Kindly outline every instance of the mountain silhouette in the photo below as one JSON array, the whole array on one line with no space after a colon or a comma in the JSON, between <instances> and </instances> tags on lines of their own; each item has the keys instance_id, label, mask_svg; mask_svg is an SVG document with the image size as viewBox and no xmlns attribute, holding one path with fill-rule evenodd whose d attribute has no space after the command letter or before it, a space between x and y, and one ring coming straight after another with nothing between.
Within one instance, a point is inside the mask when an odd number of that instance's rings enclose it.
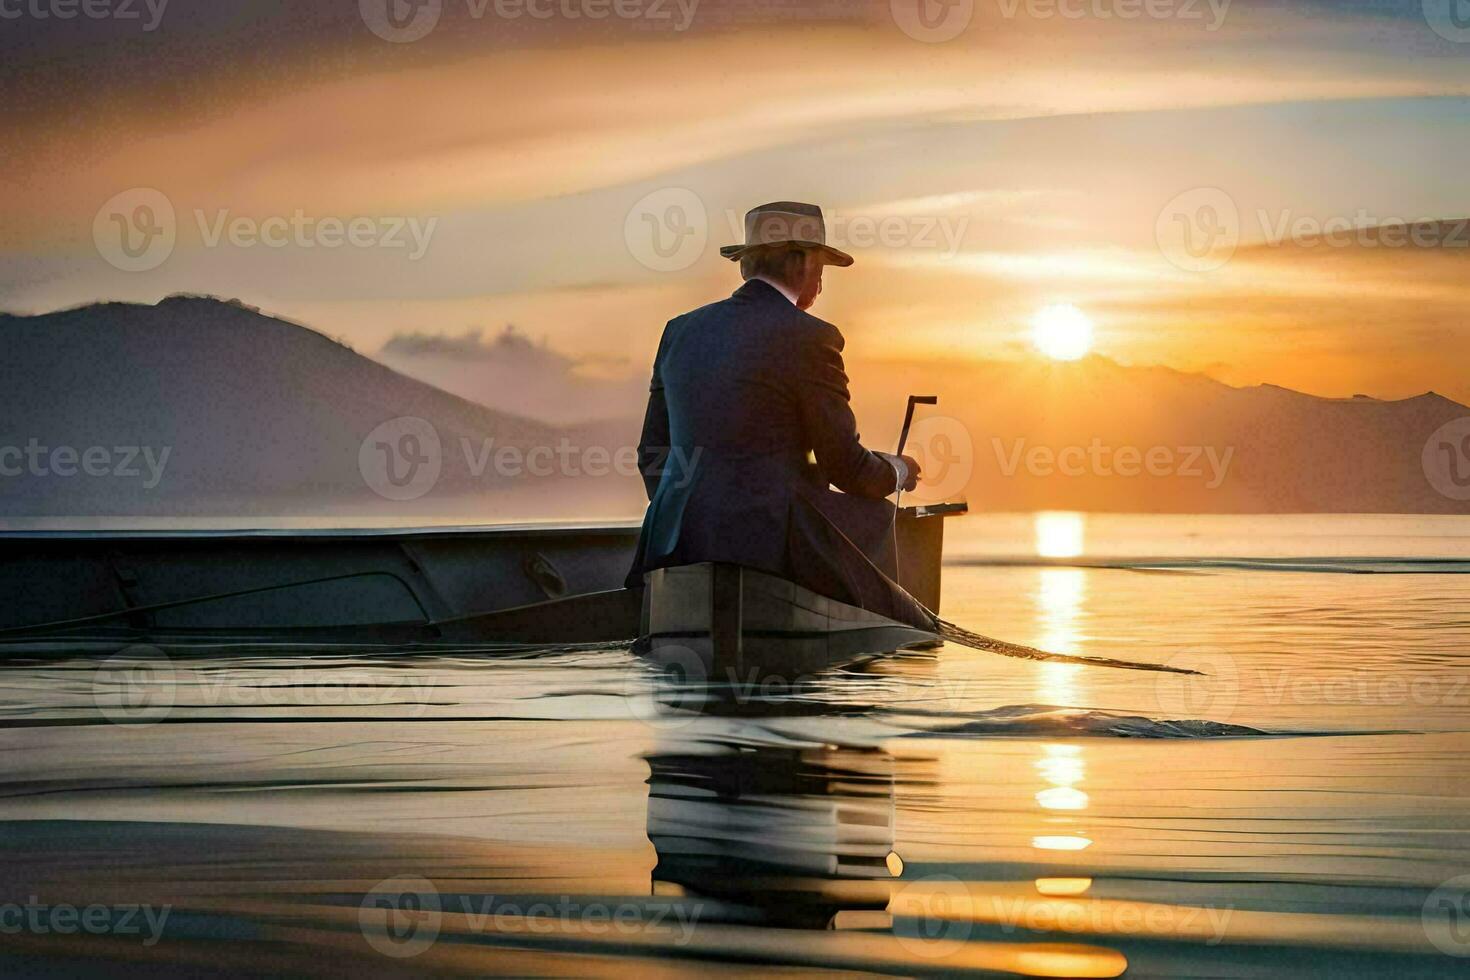
<instances>
[{"instance_id":1,"label":"mountain silhouette","mask_svg":"<svg viewBox=\"0 0 1470 980\"><path fill-rule=\"evenodd\" d=\"M532 448L599 445L612 453L619 433L594 426L559 428L475 404L392 370L307 327L266 315L240 302L176 295L154 305L102 303L36 316L0 315L0 341L8 352L0 372L0 400L7 431L0 448L37 449L38 468L26 457L0 455L0 467L20 474L3 476L2 516L175 515L328 515L359 512L426 513L444 510L489 521L531 517L557 501L588 508L587 497L607 500L606 510L622 513L637 505L637 479L626 477L591 478L550 471L536 459L538 476L521 475ZM404 427L394 419L424 419L439 441L439 474L429 489L412 499L387 499L375 489L375 445L366 448L369 473L363 473L364 444L375 431L394 450ZM507 476L497 468L493 453L504 450L523 467ZM117 474L127 446L139 449L130 464L137 477ZM83 459L91 449L94 475L84 471ZM409 446L422 455L432 449L422 440Z\"/></svg>"},{"instance_id":2,"label":"mountain silhouette","mask_svg":"<svg viewBox=\"0 0 1470 980\"><path fill-rule=\"evenodd\" d=\"M878 447L894 437L906 392L939 394L929 422L916 426L917 450L930 452L926 467L933 475L957 441L969 441L971 474L964 488L976 510L1072 509L1120 512L1250 513L1468 513L1470 504L1440 492L1425 467L1426 442L1447 423L1470 418L1470 408L1432 392L1401 400L1319 397L1268 384L1236 388L1208 377L1160 367L1128 367L1096 355L1071 363L1043 361L866 364L857 369L867 381L854 387L858 416L891 423L873 431ZM1075 446L1087 454L1079 468L1076 449L1070 450L1071 473L1047 458ZM1139 455L1122 473L1112 460L1124 447ZM926 433L949 441L925 447ZM1148 451L1156 449L1154 475L1147 468ZM1464 474L1470 475L1470 457L1460 460ZM1103 464L1093 463L1092 446Z\"/></svg>"},{"instance_id":3,"label":"mountain silhouette","mask_svg":"<svg viewBox=\"0 0 1470 980\"><path fill-rule=\"evenodd\" d=\"M432 518L494 522L544 518L637 517L644 504L640 480L616 456L628 459L637 437L639 404L598 423L560 427L478 404L401 374L317 332L233 301L175 295L154 305L102 303L36 316L1 315L0 409L7 424L0 440L0 518L301 517L336 523L371 515L411 521ZM1129 367L1095 355L1068 364L1046 361L852 362L854 406L870 445L891 450L907 393L937 393L940 405L921 410L910 447L949 498L966 495L976 511L1063 509L1127 512L1272 513L1466 513L1470 505L1443 492L1426 469L1426 443L1443 425L1470 417L1470 408L1431 392L1404 400L1322 398L1267 384L1242 388L1162 367ZM385 485L387 473L416 479L413 460L438 462L428 485ZM570 469L554 454L558 446L573 452Z\"/></svg>"}]
</instances>

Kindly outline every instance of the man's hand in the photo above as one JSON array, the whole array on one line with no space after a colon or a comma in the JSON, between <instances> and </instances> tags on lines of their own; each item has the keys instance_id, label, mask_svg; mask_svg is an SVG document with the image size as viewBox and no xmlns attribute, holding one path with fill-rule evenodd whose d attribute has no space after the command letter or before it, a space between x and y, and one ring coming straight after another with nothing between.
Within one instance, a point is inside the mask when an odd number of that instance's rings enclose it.
<instances>
[{"instance_id":1,"label":"man's hand","mask_svg":"<svg viewBox=\"0 0 1470 980\"><path fill-rule=\"evenodd\" d=\"M901 489L906 492L915 490L922 474L920 465L916 459L907 455L903 455L899 458L906 468L907 479L903 484Z\"/></svg>"},{"instance_id":2,"label":"man's hand","mask_svg":"<svg viewBox=\"0 0 1470 980\"><path fill-rule=\"evenodd\" d=\"M895 476L895 483L894 492L907 492L915 489L921 475L921 468L917 460L907 455L899 455L873 450L873 454L884 460L893 468Z\"/></svg>"}]
</instances>

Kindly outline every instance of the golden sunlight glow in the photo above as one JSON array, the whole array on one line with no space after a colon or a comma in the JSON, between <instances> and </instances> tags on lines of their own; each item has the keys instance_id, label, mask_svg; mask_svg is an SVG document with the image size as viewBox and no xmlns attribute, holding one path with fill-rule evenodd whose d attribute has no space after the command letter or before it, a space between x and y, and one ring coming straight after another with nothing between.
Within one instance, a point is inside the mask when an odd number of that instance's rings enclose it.
<instances>
[{"instance_id":1,"label":"golden sunlight glow","mask_svg":"<svg viewBox=\"0 0 1470 980\"><path fill-rule=\"evenodd\" d=\"M1093 843L1089 838L1073 835L1041 835L1032 837L1032 846L1037 849L1046 850L1069 851L1079 851L1087 848Z\"/></svg>"},{"instance_id":2,"label":"golden sunlight glow","mask_svg":"<svg viewBox=\"0 0 1470 980\"><path fill-rule=\"evenodd\" d=\"M1034 516L1034 532L1036 553L1041 557L1056 558L1078 557L1083 553L1085 541L1085 519L1081 512L1041 512Z\"/></svg>"},{"instance_id":3,"label":"golden sunlight glow","mask_svg":"<svg viewBox=\"0 0 1470 980\"><path fill-rule=\"evenodd\" d=\"M1054 304L1041 309L1032 319L1032 339L1035 346L1040 352L1055 360L1067 361L1076 360L1084 356L1091 350L1093 339L1093 324L1089 317L1073 304Z\"/></svg>"},{"instance_id":4,"label":"golden sunlight glow","mask_svg":"<svg viewBox=\"0 0 1470 980\"><path fill-rule=\"evenodd\" d=\"M1079 746L1048 744L1042 746L1042 755L1033 763L1042 780L1051 785L1034 794L1038 805L1048 811L1081 811L1087 809L1090 802L1088 794L1077 786L1085 776L1085 762ZM1032 847L1043 850L1083 850L1093 842L1081 833L1045 833L1032 838ZM1053 814L1045 822L1052 825L1069 822Z\"/></svg>"},{"instance_id":5,"label":"golden sunlight glow","mask_svg":"<svg viewBox=\"0 0 1470 980\"><path fill-rule=\"evenodd\" d=\"M1092 879L1087 877L1043 877L1035 880L1036 890L1042 895L1052 897L1074 897L1086 893L1092 885Z\"/></svg>"},{"instance_id":6,"label":"golden sunlight glow","mask_svg":"<svg viewBox=\"0 0 1470 980\"><path fill-rule=\"evenodd\" d=\"M1044 650L1075 655L1082 650L1083 639L1079 624L1085 599L1086 585L1086 570L1075 568L1044 568L1038 570L1038 587L1034 597L1037 608L1039 632L1038 645ZM1038 665L1037 694L1042 701L1050 705L1075 706L1079 703L1078 681L1083 679L1081 665L1051 662Z\"/></svg>"},{"instance_id":7,"label":"golden sunlight glow","mask_svg":"<svg viewBox=\"0 0 1470 980\"><path fill-rule=\"evenodd\" d=\"M1077 746L1062 744L1045 744L1041 758L1035 761L1034 765L1043 780L1054 787L1071 788L1083 780L1085 773L1085 762Z\"/></svg>"},{"instance_id":8,"label":"golden sunlight glow","mask_svg":"<svg viewBox=\"0 0 1470 980\"><path fill-rule=\"evenodd\" d=\"M1119 977L1127 970L1128 962L1124 954L1115 950L1086 946L1073 947L1058 946L1049 948L1020 948L1015 953L1015 963L1012 969L1025 976L1046 977Z\"/></svg>"},{"instance_id":9,"label":"golden sunlight glow","mask_svg":"<svg viewBox=\"0 0 1470 980\"><path fill-rule=\"evenodd\" d=\"M1080 810L1088 808L1089 796L1084 792L1071 787L1052 787L1036 792L1035 797L1039 805L1046 809L1059 810Z\"/></svg>"}]
</instances>

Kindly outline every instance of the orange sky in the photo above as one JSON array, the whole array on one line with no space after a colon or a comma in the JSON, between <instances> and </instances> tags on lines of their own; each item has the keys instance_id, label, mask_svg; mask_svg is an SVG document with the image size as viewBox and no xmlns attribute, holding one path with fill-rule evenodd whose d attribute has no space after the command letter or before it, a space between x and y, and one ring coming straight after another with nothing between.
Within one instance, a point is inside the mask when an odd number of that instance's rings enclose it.
<instances>
[{"instance_id":1,"label":"orange sky","mask_svg":"<svg viewBox=\"0 0 1470 980\"><path fill-rule=\"evenodd\" d=\"M1239 383L1271 382L1328 395L1408 396L1431 388L1470 403L1470 336L1464 312L1470 230L1450 227L1429 244L1319 243L1314 233L1326 227L1470 215L1461 177L1470 148L1470 46L1446 41L1425 22L1418 5L1196 4L1205 19L1112 17L1108 0L1083 19L1042 16L1033 5L979 5L960 34L938 43L910 37L896 3L796 6L696 3L687 29L645 20L498 22L446 3L442 22L421 41L391 44L358 22L301 27L278 51L270 33L243 36L215 61L190 62L189 32L219 25L165 22L156 41L136 37L89 99L31 83L14 104L0 195L0 307L33 312L100 298L152 300L176 290L228 294L313 325L371 353L402 332L455 333L512 322L575 357L596 356L602 370L641 374L665 319L734 288L735 270L717 257L747 207L774 198L810 199L827 207L835 240L859 258L852 270L832 270L816 311L846 330L853 359L1027 357L1033 314L1050 303L1074 303L1096 322L1095 350L1124 363L1162 364ZM105 202L131 221L137 188L157 189L173 211L174 245L156 267L128 272L109 263ZM54 33L6 37L13 71L56 62ZM240 218L250 227L295 220L307 230L277 247L214 233ZM369 220L367 244L323 245L321 221ZM1184 247L1183 233L1217 236L1215 251L1201 258Z\"/></svg>"}]
</instances>

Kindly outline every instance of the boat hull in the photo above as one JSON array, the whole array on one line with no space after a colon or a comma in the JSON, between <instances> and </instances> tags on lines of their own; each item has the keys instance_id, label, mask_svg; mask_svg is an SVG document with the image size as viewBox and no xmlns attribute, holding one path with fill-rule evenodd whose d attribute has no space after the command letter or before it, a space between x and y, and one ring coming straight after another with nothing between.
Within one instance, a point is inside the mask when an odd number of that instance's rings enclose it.
<instances>
[{"instance_id":1,"label":"boat hull","mask_svg":"<svg viewBox=\"0 0 1470 980\"><path fill-rule=\"evenodd\" d=\"M366 530L142 531L0 531L0 595L0 649L10 653L151 644L166 648L245 646L317 648L376 646L409 650L433 646L552 645L633 641L642 631L641 590L623 590L640 529L631 523ZM944 508L904 508L898 522L902 584L930 609L938 609L943 516L963 512L963 504Z\"/></svg>"},{"instance_id":2,"label":"boat hull","mask_svg":"<svg viewBox=\"0 0 1470 980\"><path fill-rule=\"evenodd\" d=\"M801 676L897 649L934 643L936 635L818 594L785 579L736 566L704 563L656 570L647 576L643 607L643 637L640 648L651 660L712 682L742 684L756 677L767 682L783 677L795 683Z\"/></svg>"}]
</instances>

